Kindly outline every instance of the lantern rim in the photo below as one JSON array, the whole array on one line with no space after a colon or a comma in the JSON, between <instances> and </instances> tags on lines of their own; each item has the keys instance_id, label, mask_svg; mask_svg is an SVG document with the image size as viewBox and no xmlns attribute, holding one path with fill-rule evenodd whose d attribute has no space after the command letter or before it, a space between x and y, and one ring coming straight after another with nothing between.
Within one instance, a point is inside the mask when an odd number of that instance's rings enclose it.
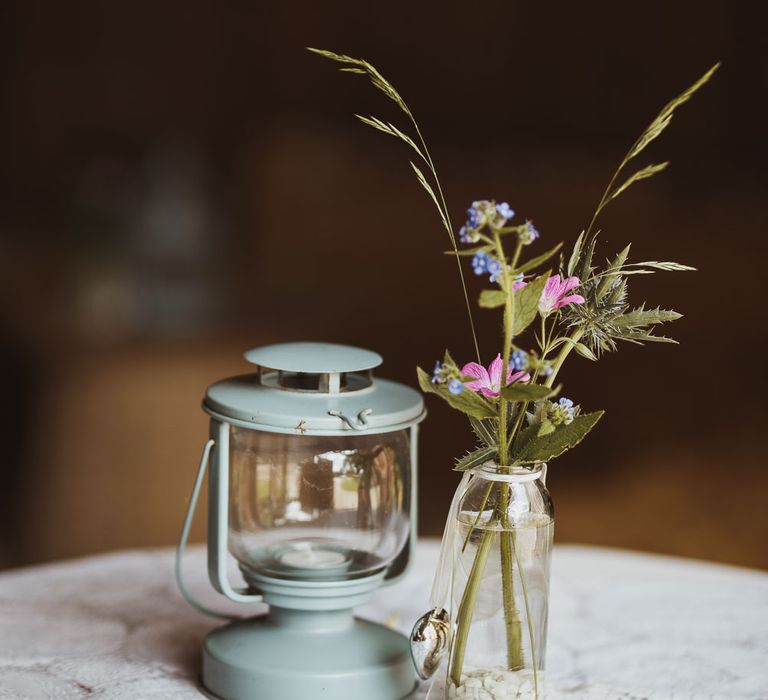
<instances>
[{"instance_id":1,"label":"lantern rim","mask_svg":"<svg viewBox=\"0 0 768 700\"><path fill-rule=\"evenodd\" d=\"M373 351L357 347L333 343L317 342L287 342L252 348L243 354L247 361L260 367L289 372L295 372L312 374L361 372L375 368L382 364L383 360L382 356Z\"/></svg>"}]
</instances>

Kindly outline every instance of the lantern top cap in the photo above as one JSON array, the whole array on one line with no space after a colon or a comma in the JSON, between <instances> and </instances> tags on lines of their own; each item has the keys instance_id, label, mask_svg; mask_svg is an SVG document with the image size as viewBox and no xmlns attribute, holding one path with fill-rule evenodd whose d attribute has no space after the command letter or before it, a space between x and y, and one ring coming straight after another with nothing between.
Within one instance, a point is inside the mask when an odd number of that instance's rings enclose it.
<instances>
[{"instance_id":1,"label":"lantern top cap","mask_svg":"<svg viewBox=\"0 0 768 700\"><path fill-rule=\"evenodd\" d=\"M422 420L425 415L423 399L420 393L405 385L373 376L372 369L382 363L382 358L377 352L336 344L309 342L276 344L250 350L244 354L246 359L259 367L257 372L223 379L208 387L203 403L204 410L214 418L242 427L273 432L306 435L341 435L385 432L409 428Z\"/></svg>"},{"instance_id":2,"label":"lantern top cap","mask_svg":"<svg viewBox=\"0 0 768 700\"><path fill-rule=\"evenodd\" d=\"M338 344L315 342L287 342L255 348L244 353L246 360L262 367L289 372L312 373L343 373L369 370L380 365L383 360L379 353L360 348Z\"/></svg>"}]
</instances>

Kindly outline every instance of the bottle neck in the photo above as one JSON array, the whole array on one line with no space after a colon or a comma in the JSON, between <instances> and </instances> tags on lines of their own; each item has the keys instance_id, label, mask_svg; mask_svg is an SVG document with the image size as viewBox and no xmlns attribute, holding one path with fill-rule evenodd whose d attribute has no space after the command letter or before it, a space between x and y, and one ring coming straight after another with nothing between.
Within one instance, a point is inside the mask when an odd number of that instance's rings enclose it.
<instances>
[{"instance_id":1,"label":"bottle neck","mask_svg":"<svg viewBox=\"0 0 768 700\"><path fill-rule=\"evenodd\" d=\"M482 478L492 481L497 481L521 483L538 480L545 481L547 467L546 463L538 463L530 467L525 467L518 465L510 466L498 465L493 462L488 462L483 465L473 470L473 474Z\"/></svg>"}]
</instances>

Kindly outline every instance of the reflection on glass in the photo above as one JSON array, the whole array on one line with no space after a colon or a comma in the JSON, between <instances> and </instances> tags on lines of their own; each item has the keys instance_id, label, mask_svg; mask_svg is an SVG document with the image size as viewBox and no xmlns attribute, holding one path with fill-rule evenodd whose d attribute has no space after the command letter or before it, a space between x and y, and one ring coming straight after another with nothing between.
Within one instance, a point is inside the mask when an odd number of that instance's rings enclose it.
<instances>
[{"instance_id":1,"label":"reflection on glass","mask_svg":"<svg viewBox=\"0 0 768 700\"><path fill-rule=\"evenodd\" d=\"M410 488L410 454L408 432L404 430L377 435L329 436L307 436L278 434L233 427L231 436L230 519L230 550L247 572L284 578L333 580L370 574L387 566L400 551L409 534Z\"/></svg>"}]
</instances>

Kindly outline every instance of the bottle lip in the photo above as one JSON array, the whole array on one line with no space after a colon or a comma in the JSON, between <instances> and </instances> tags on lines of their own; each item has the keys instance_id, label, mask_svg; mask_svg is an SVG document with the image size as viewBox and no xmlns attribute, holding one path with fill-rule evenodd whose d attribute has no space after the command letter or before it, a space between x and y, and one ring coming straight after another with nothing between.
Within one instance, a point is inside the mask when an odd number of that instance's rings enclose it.
<instances>
[{"instance_id":1,"label":"bottle lip","mask_svg":"<svg viewBox=\"0 0 768 700\"><path fill-rule=\"evenodd\" d=\"M537 463L530 468L519 465L505 467L510 471L506 472L499 472L503 467L493 462L487 462L471 471L479 475L483 478L492 481L517 482L526 482L541 479L545 473L546 463Z\"/></svg>"}]
</instances>

